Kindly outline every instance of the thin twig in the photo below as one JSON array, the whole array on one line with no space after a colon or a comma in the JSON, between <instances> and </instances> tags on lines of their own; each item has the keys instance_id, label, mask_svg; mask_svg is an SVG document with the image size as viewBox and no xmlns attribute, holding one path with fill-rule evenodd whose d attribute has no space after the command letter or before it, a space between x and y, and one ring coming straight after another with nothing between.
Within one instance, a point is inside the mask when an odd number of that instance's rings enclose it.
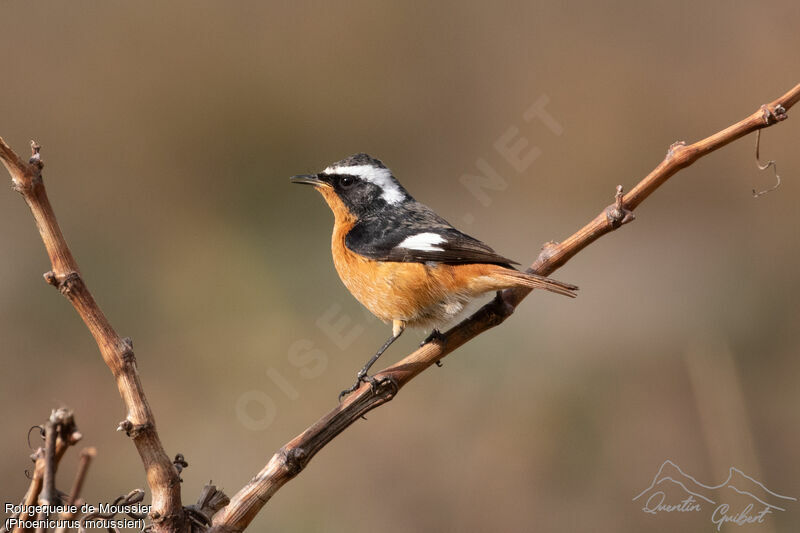
<instances>
[{"instance_id":1,"label":"thin twig","mask_svg":"<svg viewBox=\"0 0 800 533\"><path fill-rule=\"evenodd\" d=\"M39 504L45 507L49 506L58 505L60 501L56 492L55 483L55 475L57 468L55 454L57 434L59 421L57 421L55 411L45 425L45 438L44 459L45 465L43 479L43 486L39 498ZM48 516L48 512L42 509L37 516L37 522L42 523ZM37 533L43 532L45 528L40 526L36 528Z\"/></svg>"},{"instance_id":2,"label":"thin twig","mask_svg":"<svg viewBox=\"0 0 800 533\"><path fill-rule=\"evenodd\" d=\"M66 505L72 505L77 502L91 462L97 454L96 448L92 447L82 449L80 456L80 460L74 482Z\"/></svg>"},{"instance_id":3,"label":"thin twig","mask_svg":"<svg viewBox=\"0 0 800 533\"><path fill-rule=\"evenodd\" d=\"M50 418L45 425L45 466L43 482L43 488L40 495L39 500L42 505L58 505L59 502L56 494L55 481L55 475L57 467L55 459L55 454L58 426L59 422L55 418L55 412Z\"/></svg>"},{"instance_id":4,"label":"thin twig","mask_svg":"<svg viewBox=\"0 0 800 533\"><path fill-rule=\"evenodd\" d=\"M189 527L181 504L179 475L165 451L157 433L154 417L143 390L136 363L131 341L120 337L101 310L84 282L77 264L64 238L47 195L41 173L43 166L38 143L31 142L32 155L28 163L23 162L0 137L0 158L11 176L14 189L21 193L32 213L50 259L52 270L44 275L46 281L58 289L71 303L93 335L105 362L115 377L119 391L127 410L127 415L118 428L132 438L144 466L152 496L152 517L155 531L181 531Z\"/></svg>"},{"instance_id":5,"label":"thin twig","mask_svg":"<svg viewBox=\"0 0 800 533\"><path fill-rule=\"evenodd\" d=\"M77 429L72 412L64 407L52 411L50 418L47 423L43 426L46 442L44 447L40 447L30 456L35 465L30 484L22 503L25 508L36 505L45 499L54 500L60 499L60 494L55 488L54 477L59 463L68 448L81 440L82 436ZM46 491L44 490L46 470L52 469L47 484L51 486ZM19 521L26 521L30 518L27 511L18 514ZM47 440L47 427L51 428L52 441ZM23 529L17 526L13 529L14 533L21 533ZM48 451L52 445L52 452ZM49 495L44 494L49 491Z\"/></svg>"},{"instance_id":6,"label":"thin twig","mask_svg":"<svg viewBox=\"0 0 800 533\"><path fill-rule=\"evenodd\" d=\"M503 322L529 293L530 289L510 289L498 294L496 298L467 319L444 334L444 339L426 344L397 363L375 375L376 387L365 384L318 421L279 450L259 473L232 498L230 504L215 515L211 531L218 533L243 531L274 493L303 470L314 455L336 436L367 412L393 399L399 389L420 373L474 337ZM673 175L702 157L752 132L772 125L787 118L786 112L800 99L800 83L786 94L744 119L694 144L676 143L670 148L665 159L626 195L618 188L614 203L605 209L586 225L561 243L547 243L528 272L542 275L549 275L598 238L633 220L632 211Z\"/></svg>"},{"instance_id":7,"label":"thin twig","mask_svg":"<svg viewBox=\"0 0 800 533\"><path fill-rule=\"evenodd\" d=\"M32 456L35 463L34 471L31 477L31 482L23 500L23 504L24 508L28 508L33 505L38 501L38 497L42 487L42 482L44 474L44 448L39 448ZM28 511L24 511L17 516L22 521L26 521L29 517ZM19 527L15 527L12 533L20 533L23 529Z\"/></svg>"},{"instance_id":8,"label":"thin twig","mask_svg":"<svg viewBox=\"0 0 800 533\"><path fill-rule=\"evenodd\" d=\"M80 493L82 489L88 470L90 464L98 452L94 447L86 447L81 452L77 472L69 495L65 502L65 507L68 508L74 505L78 505ZM67 511L60 515L60 519L64 525L75 518L78 514ZM56 530L55 533L64 533L67 526L63 525Z\"/></svg>"}]
</instances>

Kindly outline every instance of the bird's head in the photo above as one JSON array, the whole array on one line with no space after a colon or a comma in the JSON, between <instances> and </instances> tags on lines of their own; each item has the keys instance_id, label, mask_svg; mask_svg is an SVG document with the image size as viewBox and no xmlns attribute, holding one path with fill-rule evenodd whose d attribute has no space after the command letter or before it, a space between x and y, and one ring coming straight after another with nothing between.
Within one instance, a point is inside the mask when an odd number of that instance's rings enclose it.
<instances>
[{"instance_id":1,"label":"bird's head","mask_svg":"<svg viewBox=\"0 0 800 533\"><path fill-rule=\"evenodd\" d=\"M403 203L413 199L394 177L391 172L381 161L363 153L359 153L346 158L329 166L318 174L292 176L292 183L308 184L314 186L323 196L337 219L349 216L356 219Z\"/></svg>"}]
</instances>

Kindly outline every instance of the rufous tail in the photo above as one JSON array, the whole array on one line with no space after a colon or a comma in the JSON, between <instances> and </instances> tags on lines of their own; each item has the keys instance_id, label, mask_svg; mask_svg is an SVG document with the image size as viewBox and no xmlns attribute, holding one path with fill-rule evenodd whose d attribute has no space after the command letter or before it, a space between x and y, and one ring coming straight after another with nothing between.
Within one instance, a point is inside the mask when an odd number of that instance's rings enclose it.
<instances>
[{"instance_id":1,"label":"rufous tail","mask_svg":"<svg viewBox=\"0 0 800 533\"><path fill-rule=\"evenodd\" d=\"M497 278L507 280L514 286L526 287L533 289L543 289L551 292L568 296L573 298L578 295L574 292L578 290L577 286L534 274L526 273L504 268L492 275Z\"/></svg>"}]
</instances>

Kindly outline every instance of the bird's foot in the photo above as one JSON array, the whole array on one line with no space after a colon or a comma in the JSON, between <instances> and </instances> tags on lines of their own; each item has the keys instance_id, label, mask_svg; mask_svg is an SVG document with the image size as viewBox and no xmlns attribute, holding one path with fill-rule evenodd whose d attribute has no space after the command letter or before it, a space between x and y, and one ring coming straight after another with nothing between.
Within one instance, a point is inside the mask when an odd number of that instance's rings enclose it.
<instances>
[{"instance_id":1,"label":"bird's foot","mask_svg":"<svg viewBox=\"0 0 800 533\"><path fill-rule=\"evenodd\" d=\"M363 382L369 383L373 391L376 391L380 383L374 377L367 375L366 371L362 370L357 375L357 379L355 383L349 388L341 391L338 397L340 404L345 397L359 388Z\"/></svg>"},{"instance_id":2,"label":"bird's foot","mask_svg":"<svg viewBox=\"0 0 800 533\"><path fill-rule=\"evenodd\" d=\"M433 329L428 337L427 337L420 343L420 347L431 342L441 342L443 345L446 341L446 336L437 329Z\"/></svg>"},{"instance_id":3,"label":"bird's foot","mask_svg":"<svg viewBox=\"0 0 800 533\"><path fill-rule=\"evenodd\" d=\"M429 336L424 339L420 344L420 348L421 347L431 342L439 342L446 345L446 336L437 329L433 329ZM438 368L443 366L440 360L435 363Z\"/></svg>"}]
</instances>

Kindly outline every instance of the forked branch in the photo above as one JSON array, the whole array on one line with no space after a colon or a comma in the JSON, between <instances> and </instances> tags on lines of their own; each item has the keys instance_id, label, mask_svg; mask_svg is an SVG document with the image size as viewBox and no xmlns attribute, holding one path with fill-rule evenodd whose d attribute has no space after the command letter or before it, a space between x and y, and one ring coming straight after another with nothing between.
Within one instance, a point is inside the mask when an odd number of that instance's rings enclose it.
<instances>
[{"instance_id":1,"label":"forked branch","mask_svg":"<svg viewBox=\"0 0 800 533\"><path fill-rule=\"evenodd\" d=\"M420 373L474 337L503 322L529 293L529 289L516 288L504 291L474 314L444 334L444 340L426 344L397 363L375 375L378 385L375 389L365 384L322 418L279 450L253 479L231 499L231 503L215 516L212 532L242 532L276 491L303 470L314 455L336 436L367 412L393 399L400 388ZM800 99L800 83L783 96L764 106L746 118L711 136L690 145L680 142L672 145L663 161L624 196L619 185L615 201L586 225L561 243L547 243L528 272L546 276L563 266L567 261L600 237L633 220L633 210L669 178L698 159L752 132L775 124L787 118L786 112Z\"/></svg>"},{"instance_id":2,"label":"forked branch","mask_svg":"<svg viewBox=\"0 0 800 533\"><path fill-rule=\"evenodd\" d=\"M144 393L136 364L131 340L120 338L101 310L84 282L77 264L63 236L48 198L42 178L43 164L40 157L40 146L31 142L32 156L28 162L21 160L0 137L0 158L11 176L14 189L22 194L32 213L50 259L52 270L44 275L46 281L58 289L71 303L95 339L105 362L115 377L120 394L127 410L126 418L118 427L131 437L143 462L152 496L152 517L155 531L181 531L187 526L180 496L180 485L178 473L164 450L156 430L154 417Z\"/></svg>"}]
</instances>

